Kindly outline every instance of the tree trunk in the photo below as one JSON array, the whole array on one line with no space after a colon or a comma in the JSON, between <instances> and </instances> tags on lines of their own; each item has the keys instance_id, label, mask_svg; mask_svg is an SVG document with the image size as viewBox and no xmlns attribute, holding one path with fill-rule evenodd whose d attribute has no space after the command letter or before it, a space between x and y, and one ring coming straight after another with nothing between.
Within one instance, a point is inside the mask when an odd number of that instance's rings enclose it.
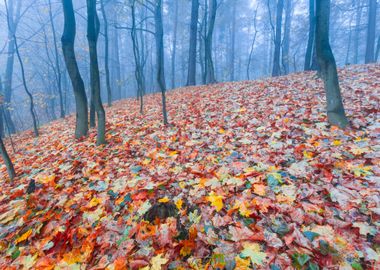
<instances>
[{"instance_id":1,"label":"tree trunk","mask_svg":"<svg viewBox=\"0 0 380 270\"><path fill-rule=\"evenodd\" d=\"M108 22L106 13L105 8L104 0L100 0L101 7L101 11L104 23L104 29L105 55L105 72L106 80L107 98L108 106L111 107L112 105L112 94L110 82L109 60L109 46L108 27Z\"/></svg>"},{"instance_id":2,"label":"tree trunk","mask_svg":"<svg viewBox=\"0 0 380 270\"><path fill-rule=\"evenodd\" d=\"M16 176L15 170L12 162L6 150L5 146L1 137L0 138L0 152L2 156L4 162L6 166L8 174L10 179L13 180Z\"/></svg>"},{"instance_id":3,"label":"tree trunk","mask_svg":"<svg viewBox=\"0 0 380 270\"><path fill-rule=\"evenodd\" d=\"M361 0L357 0L356 3L356 7L355 26L354 47L354 56L353 63L356 64L358 63L359 42L360 40L359 35L360 37L360 28L362 12L362 5Z\"/></svg>"},{"instance_id":4,"label":"tree trunk","mask_svg":"<svg viewBox=\"0 0 380 270\"><path fill-rule=\"evenodd\" d=\"M4 102L5 100L4 109L4 114L5 124L6 122L9 129L9 134L13 134L16 132L16 128L10 113L11 109L10 107L11 103L12 93L12 87L14 64L15 46L14 35L15 35L20 17L21 4L21 0L16 0L16 12L14 12L14 0L9 0L7 6L8 8L7 21L9 25L8 30L8 44L7 59L5 75L4 87L5 93L4 98L5 96Z\"/></svg>"},{"instance_id":5,"label":"tree trunk","mask_svg":"<svg viewBox=\"0 0 380 270\"><path fill-rule=\"evenodd\" d=\"M316 51L319 64L326 94L328 120L332 126L333 125L343 128L348 125L348 121L346 117L341 96L337 72L335 59L330 46L329 39L329 28L330 6L330 0L321 0L317 1L316 10Z\"/></svg>"},{"instance_id":6,"label":"tree trunk","mask_svg":"<svg viewBox=\"0 0 380 270\"><path fill-rule=\"evenodd\" d=\"M282 64L284 71L285 75L289 73L290 54L289 56L290 39L291 21L292 11L291 0L285 0L285 9L286 13L285 18L284 35L282 53Z\"/></svg>"},{"instance_id":7,"label":"tree trunk","mask_svg":"<svg viewBox=\"0 0 380 270\"><path fill-rule=\"evenodd\" d=\"M209 84L216 83L216 81L214 67L212 56L212 41L215 22L217 7L217 0L210 0L209 11L209 15L207 32L205 40L205 65L206 83Z\"/></svg>"},{"instance_id":8,"label":"tree trunk","mask_svg":"<svg viewBox=\"0 0 380 270\"><path fill-rule=\"evenodd\" d=\"M26 93L29 98L30 103L30 107L29 107L32 119L33 124L33 128L35 136L37 137L39 136L38 127L37 121L34 108L34 102L33 97L27 86L25 75L25 72L23 62L20 55L16 37L15 31L12 31L12 24L10 18L13 15L9 13L9 11L7 1L5 1L5 5L6 9L7 17L8 28L9 32L13 32L14 47L16 52L17 58L18 58L21 70L22 80L24 88Z\"/></svg>"},{"instance_id":9,"label":"tree trunk","mask_svg":"<svg viewBox=\"0 0 380 270\"><path fill-rule=\"evenodd\" d=\"M175 68L176 56L177 38L178 19L178 1L175 1L174 6L175 11L174 12L174 18L173 37L172 51L171 64L171 88L174 89L175 87Z\"/></svg>"},{"instance_id":10,"label":"tree trunk","mask_svg":"<svg viewBox=\"0 0 380 270\"><path fill-rule=\"evenodd\" d=\"M102 103L101 99L100 86L100 81L98 61L97 50L97 43L100 29L100 25L96 9L96 0L87 0L87 37L89 46L90 60L90 70L91 92L93 99L93 104L96 112L97 118L97 145L101 145L106 143L105 138L105 133L106 117L104 109Z\"/></svg>"},{"instance_id":11,"label":"tree trunk","mask_svg":"<svg viewBox=\"0 0 380 270\"><path fill-rule=\"evenodd\" d=\"M377 41L377 45L375 57L375 62L377 62L379 58L380 46L380 34Z\"/></svg>"},{"instance_id":12,"label":"tree trunk","mask_svg":"<svg viewBox=\"0 0 380 270\"><path fill-rule=\"evenodd\" d=\"M273 67L272 72L272 76L277 76L281 75L280 61L281 45L281 35L282 21L283 5L283 1L285 0L279 0L277 1L276 22L276 29L274 43L275 48L274 50Z\"/></svg>"},{"instance_id":13,"label":"tree trunk","mask_svg":"<svg viewBox=\"0 0 380 270\"><path fill-rule=\"evenodd\" d=\"M49 3L49 17L52 29L54 47L55 59L55 63L57 88L59 97L60 109L60 117L63 118L65 117L65 111L63 99L62 82L62 77L59 59L59 56L57 42L55 26L52 13L51 0L49 0L48 5Z\"/></svg>"},{"instance_id":14,"label":"tree trunk","mask_svg":"<svg viewBox=\"0 0 380 270\"><path fill-rule=\"evenodd\" d=\"M307 47L305 58L304 71L311 70L312 55L313 53L313 47L315 43L315 0L309 0L309 33Z\"/></svg>"},{"instance_id":15,"label":"tree trunk","mask_svg":"<svg viewBox=\"0 0 380 270\"><path fill-rule=\"evenodd\" d=\"M165 125L167 125L168 121L166 105L166 88L164 68L164 58L163 35L162 11L162 0L156 0L154 18L155 16L155 35L156 51L157 73L157 82L162 95L162 106L163 120Z\"/></svg>"},{"instance_id":16,"label":"tree trunk","mask_svg":"<svg viewBox=\"0 0 380 270\"><path fill-rule=\"evenodd\" d=\"M199 0L192 0L191 20L190 27L189 53L188 69L188 73L187 84L188 86L197 84L196 83L196 66L197 44L197 29L198 25L199 5Z\"/></svg>"},{"instance_id":17,"label":"tree trunk","mask_svg":"<svg viewBox=\"0 0 380 270\"><path fill-rule=\"evenodd\" d=\"M236 29L236 1L238 0L233 0L232 7L232 20L231 25L232 23L231 36L230 56L229 66L230 64L230 76L229 80L232 81L236 80L235 79L235 49Z\"/></svg>"},{"instance_id":18,"label":"tree trunk","mask_svg":"<svg viewBox=\"0 0 380 270\"><path fill-rule=\"evenodd\" d=\"M72 85L74 93L76 105L76 123L75 136L77 139L83 136L87 136L88 130L88 107L86 94L83 80L80 74L77 63L74 50L74 44L76 32L76 25L73 7L72 0L62 0L63 9L64 13L64 29L63 34L61 39L64 58L68 73L71 80Z\"/></svg>"},{"instance_id":19,"label":"tree trunk","mask_svg":"<svg viewBox=\"0 0 380 270\"><path fill-rule=\"evenodd\" d=\"M375 62L375 54L374 56L375 50L375 43L376 23L376 14L377 4L376 0L369 0L369 4L367 32L366 52L365 57L365 63L371 63Z\"/></svg>"}]
</instances>

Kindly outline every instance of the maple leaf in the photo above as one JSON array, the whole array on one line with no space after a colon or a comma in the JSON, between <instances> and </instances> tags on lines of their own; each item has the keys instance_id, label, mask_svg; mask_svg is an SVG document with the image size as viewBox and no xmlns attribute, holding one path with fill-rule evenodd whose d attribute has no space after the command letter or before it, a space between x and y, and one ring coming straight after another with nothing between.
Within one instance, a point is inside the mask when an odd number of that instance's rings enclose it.
<instances>
[{"instance_id":1,"label":"maple leaf","mask_svg":"<svg viewBox=\"0 0 380 270\"><path fill-rule=\"evenodd\" d=\"M223 201L223 196L219 195L217 195L213 192L212 191L208 197L207 195L207 202L208 200L211 204L211 205L215 207L217 212L219 212L223 207L224 206Z\"/></svg>"},{"instance_id":2,"label":"maple leaf","mask_svg":"<svg viewBox=\"0 0 380 270\"><path fill-rule=\"evenodd\" d=\"M24 233L18 238L16 239L15 244L22 242L28 239L32 233L33 231L34 230L30 229Z\"/></svg>"},{"instance_id":3,"label":"maple leaf","mask_svg":"<svg viewBox=\"0 0 380 270\"><path fill-rule=\"evenodd\" d=\"M240 255L243 258L249 258L254 265L261 265L263 264L265 260L267 255L265 252L261 252L260 245L257 243L248 242L244 242L243 244L243 248L244 248Z\"/></svg>"}]
</instances>

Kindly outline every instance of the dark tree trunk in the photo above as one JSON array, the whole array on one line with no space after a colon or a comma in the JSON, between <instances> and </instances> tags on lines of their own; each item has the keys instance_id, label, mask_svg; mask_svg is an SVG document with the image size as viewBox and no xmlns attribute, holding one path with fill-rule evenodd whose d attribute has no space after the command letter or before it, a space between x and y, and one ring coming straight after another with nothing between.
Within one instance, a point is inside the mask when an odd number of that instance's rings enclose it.
<instances>
[{"instance_id":1,"label":"dark tree trunk","mask_svg":"<svg viewBox=\"0 0 380 270\"><path fill-rule=\"evenodd\" d=\"M216 83L215 73L214 69L214 65L212 55L212 41L215 22L217 7L217 0L210 0L209 11L209 15L207 33L205 39L205 65L206 83L209 84ZM207 14L204 15L207 16Z\"/></svg>"},{"instance_id":2,"label":"dark tree trunk","mask_svg":"<svg viewBox=\"0 0 380 270\"><path fill-rule=\"evenodd\" d=\"M365 57L365 63L371 63L375 62L375 43L376 23L376 14L377 4L376 0L369 0L369 4L367 32L366 52Z\"/></svg>"},{"instance_id":3,"label":"dark tree trunk","mask_svg":"<svg viewBox=\"0 0 380 270\"><path fill-rule=\"evenodd\" d=\"M96 112L97 118L97 145L101 145L106 143L105 136L106 122L106 118L105 111L103 107L101 99L100 86L100 81L98 61L97 50L97 43L100 29L100 25L96 9L96 0L87 0L87 37L89 45L90 61L90 70L91 92L93 100L93 104Z\"/></svg>"},{"instance_id":4,"label":"dark tree trunk","mask_svg":"<svg viewBox=\"0 0 380 270\"><path fill-rule=\"evenodd\" d=\"M104 29L105 55L105 63L104 61L105 67L106 86L107 92L107 98L108 106L111 107L112 105L112 94L110 82L109 60L109 46L108 27L108 22L106 13L105 8L104 0L100 0L101 7L101 11L104 23Z\"/></svg>"},{"instance_id":5,"label":"dark tree trunk","mask_svg":"<svg viewBox=\"0 0 380 270\"><path fill-rule=\"evenodd\" d=\"M276 30L274 42L275 49L274 50L273 67L272 72L272 76L277 76L281 75L280 59L281 47L281 35L282 21L283 5L283 1L285 0L279 0L277 1L276 22Z\"/></svg>"},{"instance_id":6,"label":"dark tree trunk","mask_svg":"<svg viewBox=\"0 0 380 270\"><path fill-rule=\"evenodd\" d=\"M0 152L2 156L4 162L6 166L8 174L10 179L13 180L16 176L15 170L12 162L6 150L5 146L1 137L0 138Z\"/></svg>"},{"instance_id":7,"label":"dark tree trunk","mask_svg":"<svg viewBox=\"0 0 380 270\"><path fill-rule=\"evenodd\" d=\"M77 63L74 50L74 44L76 32L76 25L73 7L72 0L62 0L64 15L64 29L63 34L61 39L64 58L68 73L70 77L74 93L76 105L76 122L75 137L79 138L83 136L87 136L88 130L88 107L86 94L83 80L80 74Z\"/></svg>"},{"instance_id":8,"label":"dark tree trunk","mask_svg":"<svg viewBox=\"0 0 380 270\"><path fill-rule=\"evenodd\" d=\"M379 57L380 49L380 34L377 41L377 45L375 57L375 62L378 61Z\"/></svg>"},{"instance_id":9,"label":"dark tree trunk","mask_svg":"<svg viewBox=\"0 0 380 270\"><path fill-rule=\"evenodd\" d=\"M54 21L52 13L51 0L49 0L49 17L52 29L54 47L55 59L55 72L57 87L59 97L60 111L60 117L63 118L65 117L65 111L63 99L62 82L62 77L58 50L56 33Z\"/></svg>"},{"instance_id":10,"label":"dark tree trunk","mask_svg":"<svg viewBox=\"0 0 380 270\"><path fill-rule=\"evenodd\" d=\"M197 30L198 24L199 4L199 0L192 0L191 20L190 27L190 32L189 51L188 72L187 84L188 86L197 84L196 83L196 66L197 44Z\"/></svg>"},{"instance_id":11,"label":"dark tree trunk","mask_svg":"<svg viewBox=\"0 0 380 270\"><path fill-rule=\"evenodd\" d=\"M116 75L117 90L119 98L120 99L124 98L123 97L122 90L123 83L121 75L120 55L119 54L119 36L118 31L115 27L114 30L114 43L113 41L114 47L114 59L115 63L114 68Z\"/></svg>"},{"instance_id":12,"label":"dark tree trunk","mask_svg":"<svg viewBox=\"0 0 380 270\"><path fill-rule=\"evenodd\" d=\"M290 54L289 56L290 39L291 21L292 11L291 0L285 0L285 9L286 13L285 18L284 35L282 53L282 64L284 71L285 75L289 73Z\"/></svg>"},{"instance_id":13,"label":"dark tree trunk","mask_svg":"<svg viewBox=\"0 0 380 270\"><path fill-rule=\"evenodd\" d=\"M312 57L313 53L313 49L315 42L315 0L309 0L309 33L307 47L305 58L304 70L307 71L307 70L311 70Z\"/></svg>"},{"instance_id":14,"label":"dark tree trunk","mask_svg":"<svg viewBox=\"0 0 380 270\"><path fill-rule=\"evenodd\" d=\"M175 70L176 56L177 38L178 19L178 1L175 1L174 8L175 9L174 14L175 12L174 17L173 38L173 42L172 46L173 46L172 50L171 65L171 88L174 89L175 87Z\"/></svg>"},{"instance_id":15,"label":"dark tree trunk","mask_svg":"<svg viewBox=\"0 0 380 270\"><path fill-rule=\"evenodd\" d=\"M316 48L318 60L326 94L328 120L332 126L333 125L343 128L348 125L348 121L346 117L341 95L340 90L335 59L330 46L329 39L329 28L330 6L330 0L318 0L316 7Z\"/></svg>"},{"instance_id":16,"label":"dark tree trunk","mask_svg":"<svg viewBox=\"0 0 380 270\"><path fill-rule=\"evenodd\" d=\"M154 18L155 16L155 35L156 51L157 73L157 82L162 95L162 108L164 124L167 125L168 121L166 105L166 88L164 68L164 55L163 38L163 34L162 11L162 0L156 0Z\"/></svg>"}]
</instances>

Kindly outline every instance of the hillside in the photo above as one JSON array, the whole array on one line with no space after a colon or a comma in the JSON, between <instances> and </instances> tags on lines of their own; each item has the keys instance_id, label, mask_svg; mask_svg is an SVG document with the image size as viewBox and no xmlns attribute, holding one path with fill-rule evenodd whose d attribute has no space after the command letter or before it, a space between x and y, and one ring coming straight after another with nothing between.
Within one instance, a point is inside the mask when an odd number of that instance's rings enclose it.
<instances>
[{"instance_id":1,"label":"hillside","mask_svg":"<svg viewBox=\"0 0 380 270\"><path fill-rule=\"evenodd\" d=\"M288 265L300 269L336 268L347 269L380 269L380 232L379 131L380 65L347 67L339 72L346 111L353 125L345 131L327 126L322 84L313 73L302 73L270 79L177 89L168 93L169 127L162 127L160 95L148 95L145 100L145 114L140 116L137 101L133 99L122 101L107 109L107 147L96 147L94 129L88 139L78 142L73 139L74 117L57 121L41 128L41 137L34 139L30 130L13 138L17 154L10 152L19 176L13 183L7 180L5 166L0 167L1 190L0 197L0 269L185 269L251 269L285 269ZM36 180L36 190L29 195L26 190L31 179Z\"/></svg>"}]
</instances>

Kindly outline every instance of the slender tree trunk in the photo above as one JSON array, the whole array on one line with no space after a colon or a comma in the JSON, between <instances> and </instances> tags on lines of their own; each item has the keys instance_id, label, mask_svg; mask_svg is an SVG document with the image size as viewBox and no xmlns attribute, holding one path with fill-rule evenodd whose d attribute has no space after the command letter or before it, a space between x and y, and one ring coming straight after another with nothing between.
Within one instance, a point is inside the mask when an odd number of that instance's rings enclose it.
<instances>
[{"instance_id":1,"label":"slender tree trunk","mask_svg":"<svg viewBox=\"0 0 380 270\"><path fill-rule=\"evenodd\" d=\"M236 29L236 1L238 0L233 0L232 7L232 25L231 34L230 59L229 63L230 67L230 81L234 81L235 79L235 49Z\"/></svg>"},{"instance_id":2,"label":"slender tree trunk","mask_svg":"<svg viewBox=\"0 0 380 270\"><path fill-rule=\"evenodd\" d=\"M311 64L312 60L313 46L315 42L315 0L309 0L309 33L307 47L305 58L304 70L307 71L307 70L311 70Z\"/></svg>"},{"instance_id":3,"label":"slender tree trunk","mask_svg":"<svg viewBox=\"0 0 380 270\"><path fill-rule=\"evenodd\" d=\"M197 84L196 83L196 66L197 44L197 34L199 7L199 0L192 0L191 20L190 27L189 53L188 70L187 84L188 86Z\"/></svg>"},{"instance_id":4,"label":"slender tree trunk","mask_svg":"<svg viewBox=\"0 0 380 270\"><path fill-rule=\"evenodd\" d=\"M2 156L4 162L6 166L9 177L13 181L16 176L15 170L12 162L6 150L5 146L1 137L0 138L0 152Z\"/></svg>"},{"instance_id":5,"label":"slender tree trunk","mask_svg":"<svg viewBox=\"0 0 380 270\"><path fill-rule=\"evenodd\" d=\"M290 36L292 11L291 0L285 0L285 12L286 10L285 16L284 37L283 41L282 56L282 64L284 71L285 75L289 73L290 53L289 55L290 40Z\"/></svg>"},{"instance_id":6,"label":"slender tree trunk","mask_svg":"<svg viewBox=\"0 0 380 270\"><path fill-rule=\"evenodd\" d=\"M281 75L280 59L281 47L281 35L282 21L283 5L283 1L285 0L279 0L277 1L276 22L276 29L274 43L275 48L274 50L273 67L272 72L272 76L277 76Z\"/></svg>"},{"instance_id":7,"label":"slender tree trunk","mask_svg":"<svg viewBox=\"0 0 380 270\"><path fill-rule=\"evenodd\" d=\"M212 41L215 22L217 7L217 0L210 0L208 27L207 32L205 40L205 56L206 78L206 83L209 84L216 83L215 73L214 69L214 65L212 57Z\"/></svg>"},{"instance_id":8,"label":"slender tree trunk","mask_svg":"<svg viewBox=\"0 0 380 270\"><path fill-rule=\"evenodd\" d=\"M163 34L162 11L162 0L156 0L155 9L155 33L156 51L157 73L157 82L162 95L162 106L163 120L165 125L167 125L168 121L166 105L166 88L164 68L164 55L163 38Z\"/></svg>"},{"instance_id":9,"label":"slender tree trunk","mask_svg":"<svg viewBox=\"0 0 380 270\"><path fill-rule=\"evenodd\" d=\"M60 117L63 118L65 117L65 111L63 99L62 82L62 77L60 65L59 56L58 50L56 33L54 21L52 13L51 0L48 1L49 5L49 17L52 29L54 47L56 72L56 77L58 93L59 97L60 109Z\"/></svg>"},{"instance_id":10,"label":"slender tree trunk","mask_svg":"<svg viewBox=\"0 0 380 270\"><path fill-rule=\"evenodd\" d=\"M119 96L119 100L123 98L122 90L124 85L123 82L121 75L120 53L119 44L119 36L118 31L115 27L114 29L114 48L115 56L114 54L115 62L115 68L114 66L116 73L117 91Z\"/></svg>"},{"instance_id":11,"label":"slender tree trunk","mask_svg":"<svg viewBox=\"0 0 380 270\"><path fill-rule=\"evenodd\" d=\"M380 34L377 41L377 45L375 57L375 62L377 62L379 58L380 48Z\"/></svg>"},{"instance_id":12,"label":"slender tree trunk","mask_svg":"<svg viewBox=\"0 0 380 270\"><path fill-rule=\"evenodd\" d=\"M375 62L375 54L374 56L375 50L375 43L376 23L376 14L377 4L376 0L368 0L369 2L368 20L367 33L366 53L365 56L365 63L371 63Z\"/></svg>"},{"instance_id":13,"label":"slender tree trunk","mask_svg":"<svg viewBox=\"0 0 380 270\"><path fill-rule=\"evenodd\" d=\"M171 88L174 89L175 87L175 70L176 56L177 38L178 19L178 1L175 1L174 6L174 18L173 37L172 51L171 64Z\"/></svg>"},{"instance_id":14,"label":"slender tree trunk","mask_svg":"<svg viewBox=\"0 0 380 270\"><path fill-rule=\"evenodd\" d=\"M353 63L356 64L358 63L359 41L360 41L359 35L360 37L360 28L362 12L363 7L362 6L361 0L357 0L356 3L356 7L355 26L354 47L354 56Z\"/></svg>"},{"instance_id":15,"label":"slender tree trunk","mask_svg":"<svg viewBox=\"0 0 380 270\"><path fill-rule=\"evenodd\" d=\"M253 52L256 39L257 33L257 9L256 7L254 14L253 27L254 25L254 33L252 42L248 59L246 74L247 74L247 79L250 80L250 66L252 59Z\"/></svg>"},{"instance_id":16,"label":"slender tree trunk","mask_svg":"<svg viewBox=\"0 0 380 270\"><path fill-rule=\"evenodd\" d=\"M316 48L318 60L321 71L321 75L323 80L326 93L327 111L328 120L331 125L335 125L343 128L348 125L348 121L346 117L341 95L340 90L337 72L335 59L330 46L329 39L329 29L330 7L330 0L318 0L316 7Z\"/></svg>"},{"instance_id":17,"label":"slender tree trunk","mask_svg":"<svg viewBox=\"0 0 380 270\"><path fill-rule=\"evenodd\" d=\"M93 99L93 103L97 116L98 125L97 126L97 145L101 145L106 143L105 137L106 123L106 117L104 109L102 104L100 90L100 81L98 61L97 48L97 43L100 29L100 25L96 9L96 0L87 0L87 37L89 45L90 59L90 71L91 91Z\"/></svg>"},{"instance_id":18,"label":"slender tree trunk","mask_svg":"<svg viewBox=\"0 0 380 270\"><path fill-rule=\"evenodd\" d=\"M68 73L71 80L72 85L74 93L76 106L76 122L75 137L79 138L83 136L87 136L88 130L88 107L86 94L83 80L80 74L75 55L74 48L74 44L76 32L76 25L74 12L73 7L72 0L62 0L63 9L64 13L64 29L63 34L61 39L64 58Z\"/></svg>"},{"instance_id":19,"label":"slender tree trunk","mask_svg":"<svg viewBox=\"0 0 380 270\"><path fill-rule=\"evenodd\" d=\"M4 116L5 122L9 128L9 133L13 135L16 131L16 128L11 116L10 109L12 94L12 90L13 74L14 66L15 46L14 35L15 35L20 17L21 4L21 0L16 0L16 12L14 9L15 4L13 0L8 1L8 8L7 21L9 25L8 30L8 42L7 59L4 84L5 92Z\"/></svg>"},{"instance_id":20,"label":"slender tree trunk","mask_svg":"<svg viewBox=\"0 0 380 270\"><path fill-rule=\"evenodd\" d=\"M106 13L105 8L104 0L100 0L101 10L102 15L104 23L104 29L105 55L105 72L106 80L107 98L108 106L111 107L112 105L112 94L110 82L109 60L109 45L108 26L108 21Z\"/></svg>"}]
</instances>

